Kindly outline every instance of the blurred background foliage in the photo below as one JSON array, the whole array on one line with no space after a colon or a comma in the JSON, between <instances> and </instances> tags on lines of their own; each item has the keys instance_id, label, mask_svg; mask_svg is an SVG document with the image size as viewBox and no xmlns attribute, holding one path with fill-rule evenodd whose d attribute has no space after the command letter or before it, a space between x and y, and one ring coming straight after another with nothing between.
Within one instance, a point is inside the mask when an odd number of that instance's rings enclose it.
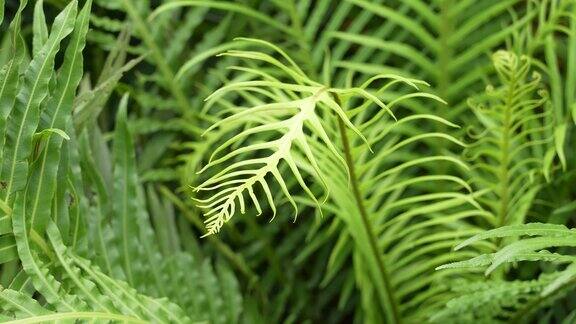
<instances>
[{"instance_id":1,"label":"blurred background foliage","mask_svg":"<svg viewBox=\"0 0 576 324\"><path fill-rule=\"evenodd\" d=\"M403 228L373 218L383 255L399 263L390 267L404 322L435 320L462 322L534 321L571 323L575 317L574 276L566 280L554 302L534 302L550 280L540 274L563 270L566 263L526 262L526 257L486 280L481 271L434 270L439 266L493 252L515 241L491 241L473 250L452 250L458 243L473 235L502 226L538 222L574 227L576 204L576 167L574 127L576 116L576 5L571 0L385 0L246 0L232 1L198 0L93 0L84 52L84 67L67 133L76 137L62 156L78 183L63 192L79 191L87 229L121 227L117 216L119 193L128 189L135 199L128 199L134 221L134 268L138 269L131 283L124 270L102 270L116 279L126 280L140 293L155 297L168 297L193 319L220 322L312 323L385 322L387 309L374 292L372 273L361 259L361 247L354 244L353 229L337 215L355 208L353 201L334 199L322 207L323 214L303 196L296 198L301 207L295 220L290 204L280 203L273 222L267 203L261 216L252 207L226 224L221 233L200 239L205 232L202 211L194 205L192 188L206 178L198 172L225 135L219 129L201 136L222 115L206 112L204 99L221 86L251 78L231 66L237 65L271 73L280 73L268 62L216 55L231 50L254 50L254 44L236 39L241 36L265 40L282 48L310 78L330 86L345 88L384 73L427 81L423 91L443 99L446 103L416 96L407 100L397 117L431 113L459 126L419 121L399 131L390 146L420 133L447 133L467 145L464 150L458 143L427 138L387 156L380 167L388 171L403 162L429 156L442 156L461 160L468 168L452 163L423 163L405 174L383 179L366 173L360 181L366 188L366 200L379 195L378 188L419 176L444 175L465 180L466 185L428 183L415 189L403 188L370 207L378 214L400 214L432 204L425 200L403 206L399 196L456 193L459 201L427 212L445 216L438 228L396 234ZM532 111L540 124L525 126L534 133L517 135L515 145L527 144L531 151L508 157L513 145L502 147L502 134L490 130L495 123L514 127L514 121L492 112L508 105L512 115L519 104L498 90L521 93L518 100L545 100ZM87 245L76 252L104 269L104 264L127 257L120 252L107 260L89 244L103 240L102 250L121 247L122 233L101 237L86 234ZM22 14L22 35L30 52L36 39L34 6L31 2ZM20 263L14 259L2 265L1 286L12 288L19 279ZM6 0L2 47L9 46L8 22L14 18L20 2ZM50 22L70 3L66 0L44 0L46 21ZM352 198L343 176L330 183L338 196ZM243 92L227 100L236 106L259 101ZM388 102L405 92L401 86L379 95ZM123 172L130 174L131 185L120 190L115 183ZM463 297L476 293L453 308L444 305L454 298ZM562 244L551 251L570 255L571 249ZM488 312L491 300L502 300L497 311ZM9 51L0 51L0 64L8 62ZM398 203L399 209L388 210L386 203ZM299 187L295 180L287 179L290 189ZM118 152L134 153L124 161ZM527 160L537 160L539 165L522 165ZM17 290L32 292L22 282ZM519 75L502 76L502 69ZM256 49L274 55L266 46ZM157 276L154 285L148 283L150 276ZM57 67L65 56L56 56ZM531 73L539 74L535 84ZM361 142L352 143L360 151ZM468 281L461 284L452 277Z\"/></svg>"}]
</instances>

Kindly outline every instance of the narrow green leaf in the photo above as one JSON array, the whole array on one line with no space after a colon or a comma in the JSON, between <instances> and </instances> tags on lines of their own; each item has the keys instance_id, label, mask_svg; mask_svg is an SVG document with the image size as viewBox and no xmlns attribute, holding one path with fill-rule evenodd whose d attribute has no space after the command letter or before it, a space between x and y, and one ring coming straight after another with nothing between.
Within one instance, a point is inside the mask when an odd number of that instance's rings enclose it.
<instances>
[{"instance_id":1,"label":"narrow green leaf","mask_svg":"<svg viewBox=\"0 0 576 324\"><path fill-rule=\"evenodd\" d=\"M38 0L35 5L34 9L33 26L33 56L39 55L38 54L46 42L48 38L48 28L46 22L43 5L45 1L41 0Z\"/></svg>"}]
</instances>

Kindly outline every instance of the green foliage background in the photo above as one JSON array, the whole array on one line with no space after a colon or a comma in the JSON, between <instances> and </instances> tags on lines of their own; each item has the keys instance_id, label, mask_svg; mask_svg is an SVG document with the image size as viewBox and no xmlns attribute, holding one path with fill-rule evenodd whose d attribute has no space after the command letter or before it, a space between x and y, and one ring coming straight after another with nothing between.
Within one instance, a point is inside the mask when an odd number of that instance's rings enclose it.
<instances>
[{"instance_id":1,"label":"green foliage background","mask_svg":"<svg viewBox=\"0 0 576 324\"><path fill-rule=\"evenodd\" d=\"M576 3L572 0L235 0L35 0L2 0L0 6L0 318L3 322L250 323L573 323L576 319L576 270L574 219L576 211Z\"/></svg>"}]
</instances>

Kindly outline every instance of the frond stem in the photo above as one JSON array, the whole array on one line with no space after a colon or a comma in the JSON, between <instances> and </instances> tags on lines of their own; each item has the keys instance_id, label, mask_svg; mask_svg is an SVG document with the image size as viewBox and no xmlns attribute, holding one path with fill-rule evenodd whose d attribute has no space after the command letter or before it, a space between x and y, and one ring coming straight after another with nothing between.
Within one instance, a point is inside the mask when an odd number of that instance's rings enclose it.
<instances>
[{"instance_id":1,"label":"frond stem","mask_svg":"<svg viewBox=\"0 0 576 324\"><path fill-rule=\"evenodd\" d=\"M340 117L338 119L339 129L344 151L346 164L349 170L351 186L357 206L361 216L362 222L369 239L370 246L378 267L383 282L386 290L383 292L388 303L385 310L390 312L389 316L393 323L401 323L400 311L399 310L398 303L393 292L393 288L384 264L384 261L379 251L375 233L370 223L366 209L363 202L362 195L360 191L359 184L355 169L349 141L346 131L346 126ZM335 98L336 102L341 105L340 100L336 95Z\"/></svg>"}]
</instances>

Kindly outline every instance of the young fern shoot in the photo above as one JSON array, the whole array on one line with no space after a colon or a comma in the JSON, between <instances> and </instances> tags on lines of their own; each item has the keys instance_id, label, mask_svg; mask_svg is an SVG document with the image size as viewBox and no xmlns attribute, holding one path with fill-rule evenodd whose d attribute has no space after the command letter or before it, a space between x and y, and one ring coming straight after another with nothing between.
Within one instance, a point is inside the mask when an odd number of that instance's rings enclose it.
<instances>
[{"instance_id":1,"label":"young fern shoot","mask_svg":"<svg viewBox=\"0 0 576 324\"><path fill-rule=\"evenodd\" d=\"M501 50L492 55L494 67L498 75L501 86L489 86L484 97L479 100L471 100L472 109L484 128L477 141L470 146L467 154L474 163L476 171L473 175L473 182L483 189L488 189L489 193L481 199L492 213L497 227L512 224L520 224L524 221L526 213L539 188L543 178L549 178L550 168L556 152L553 144L553 121L547 93L541 87L541 76L535 72L529 77L532 65L531 60L526 56L519 56L511 52Z\"/></svg>"},{"instance_id":2,"label":"young fern shoot","mask_svg":"<svg viewBox=\"0 0 576 324\"><path fill-rule=\"evenodd\" d=\"M337 145L338 141L330 137L332 132L326 130L327 124L333 116L339 119L362 140L366 140L357 127L353 125L338 98L360 99L362 108L377 104L383 112L394 117L388 106L377 97L378 91L371 92L367 89L375 80L390 79L394 82L404 82L415 87L418 81L388 75L376 76L358 87L341 89L324 85L309 78L286 53L274 45L260 40L241 39L247 42L273 50L283 58L283 62L264 52L231 50L223 55L244 59L254 64L262 62L272 67L274 74L267 72L269 66L257 68L231 67L242 74L242 78L221 88L208 97L205 111L209 112L214 105L218 103L225 107L228 115L208 128L205 134L218 128L228 134L232 133L212 154L207 164L199 173L218 167L219 171L193 189L197 192L208 192L208 198L195 198L199 207L205 210L207 235L218 233L224 224L230 220L238 211L243 215L246 211L245 195L249 196L259 215L263 211L255 190L260 186L275 217L277 209L269 178L275 179L281 191L293 207L296 218L298 208L281 171L281 166L284 162L303 191L320 207L319 201L307 181L307 175L321 186L326 198L330 195L324 174L319 164L315 145L323 145L346 169L346 164ZM238 107L223 97L234 95L255 104L251 107Z\"/></svg>"}]
</instances>

